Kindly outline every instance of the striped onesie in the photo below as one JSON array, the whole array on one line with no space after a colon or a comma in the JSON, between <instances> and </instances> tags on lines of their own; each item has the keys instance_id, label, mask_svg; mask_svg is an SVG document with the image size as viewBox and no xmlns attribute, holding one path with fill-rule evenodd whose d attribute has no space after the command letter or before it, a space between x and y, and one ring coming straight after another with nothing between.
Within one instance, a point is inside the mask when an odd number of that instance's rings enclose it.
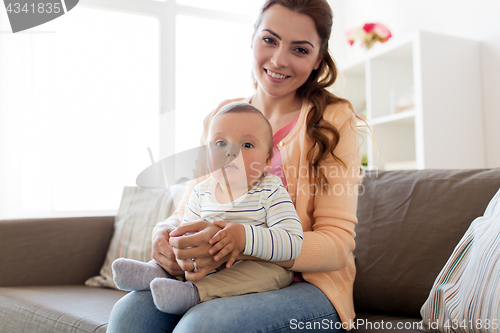
<instances>
[{"instance_id":1,"label":"striped onesie","mask_svg":"<svg viewBox=\"0 0 500 333\"><path fill-rule=\"evenodd\" d=\"M217 220L243 224L246 235L246 245L243 254L271 261L285 261L295 259L300 253L303 235L302 227L290 197L279 177L270 174L266 175L245 194L231 203L220 204L215 197L215 187L218 183L212 177L196 185L192 192L184 213L183 222L193 221L201 219L210 222ZM195 283L200 293L200 300L204 301L213 298L240 295L252 292L259 292L273 290L288 286L293 279L293 274L282 267L266 261L243 260L236 263L230 268L221 270L214 274L209 275L200 281Z\"/></svg>"}]
</instances>

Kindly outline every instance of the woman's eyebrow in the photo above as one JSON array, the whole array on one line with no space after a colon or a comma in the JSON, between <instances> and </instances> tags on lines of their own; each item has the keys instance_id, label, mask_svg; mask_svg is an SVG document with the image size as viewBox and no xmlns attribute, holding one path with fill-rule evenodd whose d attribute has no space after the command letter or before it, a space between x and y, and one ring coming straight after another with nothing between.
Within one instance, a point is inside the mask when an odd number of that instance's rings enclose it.
<instances>
[{"instance_id":1,"label":"woman's eyebrow","mask_svg":"<svg viewBox=\"0 0 500 333\"><path fill-rule=\"evenodd\" d=\"M312 48L314 48L314 45L310 42L306 40L302 41L294 41L290 43L293 44L307 44L311 45ZM268 32L280 40L281 40L281 37L276 33L269 29L263 29L263 31L267 31Z\"/></svg>"}]
</instances>

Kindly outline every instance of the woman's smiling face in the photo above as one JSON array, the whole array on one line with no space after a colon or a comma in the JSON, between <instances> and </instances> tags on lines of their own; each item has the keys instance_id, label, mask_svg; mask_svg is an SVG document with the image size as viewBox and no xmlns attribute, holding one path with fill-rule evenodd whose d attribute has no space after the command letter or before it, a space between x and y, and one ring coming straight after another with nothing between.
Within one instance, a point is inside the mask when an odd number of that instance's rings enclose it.
<instances>
[{"instance_id":1,"label":"woman's smiling face","mask_svg":"<svg viewBox=\"0 0 500 333\"><path fill-rule=\"evenodd\" d=\"M280 5L273 5L262 14L262 19L255 31L252 42L253 56L253 70L254 76L258 83L258 88L268 95L274 97L283 97L291 94L295 96L297 89L305 83L313 70L318 68L322 60L319 55L320 49L320 40L313 20L309 16L292 11Z\"/></svg>"}]
</instances>

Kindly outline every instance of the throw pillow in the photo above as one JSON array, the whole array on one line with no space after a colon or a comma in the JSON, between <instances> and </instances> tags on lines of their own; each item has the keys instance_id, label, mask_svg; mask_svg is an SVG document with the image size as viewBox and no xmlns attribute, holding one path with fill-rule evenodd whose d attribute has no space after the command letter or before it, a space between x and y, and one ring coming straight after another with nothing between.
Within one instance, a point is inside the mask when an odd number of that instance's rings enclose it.
<instances>
[{"instance_id":1,"label":"throw pillow","mask_svg":"<svg viewBox=\"0 0 500 333\"><path fill-rule=\"evenodd\" d=\"M500 189L488 205L483 216L474 220L438 276L431 290L429 297L421 309L422 320L421 324L423 332L499 332L500 316Z\"/></svg>"},{"instance_id":2,"label":"throw pillow","mask_svg":"<svg viewBox=\"0 0 500 333\"><path fill-rule=\"evenodd\" d=\"M85 282L86 286L116 288L112 275L111 265L114 260L120 257L124 257L147 262L151 259L151 247L152 231L157 223L164 220L174 212L174 201L177 205L184 190L183 186L178 185L172 187L168 190L164 189L146 189L139 187L124 187L121 201L117 215L115 219L114 232L107 253L104 263L100 271L100 275L89 279Z\"/></svg>"}]
</instances>

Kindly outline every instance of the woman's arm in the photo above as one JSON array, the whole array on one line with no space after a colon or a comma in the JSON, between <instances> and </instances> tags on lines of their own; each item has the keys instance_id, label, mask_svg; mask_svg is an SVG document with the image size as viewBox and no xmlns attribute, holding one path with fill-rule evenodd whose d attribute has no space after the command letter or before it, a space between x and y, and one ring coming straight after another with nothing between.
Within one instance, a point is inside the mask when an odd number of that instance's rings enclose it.
<instances>
[{"instance_id":1,"label":"woman's arm","mask_svg":"<svg viewBox=\"0 0 500 333\"><path fill-rule=\"evenodd\" d=\"M169 273L174 276L184 276L184 270L179 265L172 247L170 243L170 233L179 227L184 215L185 207L194 192L194 187L197 183L198 180L189 181L186 191L183 196L175 213L166 220L157 224L153 230L152 243L152 257L156 262L159 265ZM195 214L188 214L188 219L197 220L199 219L199 215L195 217ZM180 209L181 205L184 208Z\"/></svg>"},{"instance_id":2,"label":"woman's arm","mask_svg":"<svg viewBox=\"0 0 500 333\"><path fill-rule=\"evenodd\" d=\"M151 255L155 262L173 276L184 276L184 271L178 264L172 247L169 242L171 232L175 230L179 222L175 218L170 218L165 221L157 224L153 230Z\"/></svg>"},{"instance_id":3,"label":"woman's arm","mask_svg":"<svg viewBox=\"0 0 500 333\"><path fill-rule=\"evenodd\" d=\"M326 172L329 183L329 188L317 190L315 195L310 194L313 201L313 210L312 215L313 219L312 230L304 232L304 239L301 253L295 260L291 270L303 272L324 271L334 271L342 269L347 265L348 259L355 247L354 237L355 233L354 229L357 222L356 214L358 190L361 178L360 171L361 158L358 143L358 136L355 117L352 111L344 104L330 105L325 112L324 119L334 125L340 131L340 140L335 150L335 154L345 163L345 167L330 156L321 163L322 170Z\"/></svg>"}]
</instances>

